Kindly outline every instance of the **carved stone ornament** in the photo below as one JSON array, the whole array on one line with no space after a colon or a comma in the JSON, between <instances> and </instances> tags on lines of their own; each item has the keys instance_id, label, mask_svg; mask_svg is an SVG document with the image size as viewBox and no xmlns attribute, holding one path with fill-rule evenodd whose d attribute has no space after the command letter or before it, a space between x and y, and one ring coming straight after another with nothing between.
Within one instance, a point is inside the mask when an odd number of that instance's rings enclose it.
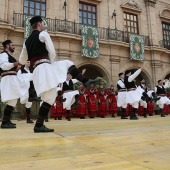
<instances>
[{"instance_id":1,"label":"carved stone ornament","mask_svg":"<svg viewBox=\"0 0 170 170\"><path fill-rule=\"evenodd\" d=\"M126 9L129 10L139 13L142 11L139 5L133 0L127 0L126 2L121 5L121 8L125 9L126 11Z\"/></svg>"},{"instance_id":2,"label":"carved stone ornament","mask_svg":"<svg viewBox=\"0 0 170 170\"><path fill-rule=\"evenodd\" d=\"M148 6L155 7L155 5L157 2L157 0L145 0L146 5Z\"/></svg>"},{"instance_id":3,"label":"carved stone ornament","mask_svg":"<svg viewBox=\"0 0 170 170\"><path fill-rule=\"evenodd\" d=\"M160 11L160 18L164 19L165 20L170 21L170 9L166 8Z\"/></svg>"}]
</instances>

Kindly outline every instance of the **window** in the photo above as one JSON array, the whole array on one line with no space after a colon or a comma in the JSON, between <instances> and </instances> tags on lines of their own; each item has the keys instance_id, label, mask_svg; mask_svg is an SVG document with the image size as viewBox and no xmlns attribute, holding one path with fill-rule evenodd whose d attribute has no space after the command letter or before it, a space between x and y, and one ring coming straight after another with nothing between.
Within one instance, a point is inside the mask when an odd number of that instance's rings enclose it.
<instances>
[{"instance_id":1,"label":"window","mask_svg":"<svg viewBox=\"0 0 170 170\"><path fill-rule=\"evenodd\" d=\"M95 26L97 25L96 18L96 7L97 6L83 3L80 3L79 6L79 21L80 25L84 24L85 25L90 25Z\"/></svg>"},{"instance_id":2,"label":"window","mask_svg":"<svg viewBox=\"0 0 170 170\"><path fill-rule=\"evenodd\" d=\"M24 14L31 15L39 15L43 17L47 16L46 15L46 0L24 0Z\"/></svg>"},{"instance_id":3,"label":"window","mask_svg":"<svg viewBox=\"0 0 170 170\"><path fill-rule=\"evenodd\" d=\"M163 42L165 47L170 47L170 24L163 22L162 21L162 25L163 37Z\"/></svg>"},{"instance_id":4,"label":"window","mask_svg":"<svg viewBox=\"0 0 170 170\"><path fill-rule=\"evenodd\" d=\"M126 13L124 11L124 31L128 33L132 33L139 34L138 25L138 19L137 15Z\"/></svg>"}]
</instances>

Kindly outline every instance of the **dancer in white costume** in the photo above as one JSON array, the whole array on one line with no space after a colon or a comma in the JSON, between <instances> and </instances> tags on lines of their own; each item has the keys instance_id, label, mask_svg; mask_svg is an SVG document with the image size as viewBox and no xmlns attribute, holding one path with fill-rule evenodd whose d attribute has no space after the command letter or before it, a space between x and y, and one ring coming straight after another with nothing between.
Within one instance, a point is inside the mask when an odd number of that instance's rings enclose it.
<instances>
[{"instance_id":1,"label":"dancer in white costume","mask_svg":"<svg viewBox=\"0 0 170 170\"><path fill-rule=\"evenodd\" d=\"M16 128L16 124L12 123L10 120L11 114L13 110L17 103L17 100L27 92L27 90L25 87L25 83L26 85L28 81L29 83L29 78L27 75L24 80L21 78L17 76L17 67L20 66L19 62L12 56L12 52L13 54L15 48L14 45L11 40L7 40L2 43L4 48L4 50L0 55L0 59L1 77L1 98L2 102L7 104L4 110L4 114L1 126L1 128Z\"/></svg>"},{"instance_id":2,"label":"dancer in white costume","mask_svg":"<svg viewBox=\"0 0 170 170\"><path fill-rule=\"evenodd\" d=\"M156 103L158 106L159 104L160 112L161 117L165 117L164 112L163 114L163 110L164 104L170 105L170 101L168 97L167 99L166 92L166 90L165 90L168 86L168 84L163 85L163 81L162 80L158 80L158 84L155 88L155 93L156 93L159 98L160 96L160 98Z\"/></svg>"},{"instance_id":3,"label":"dancer in white costume","mask_svg":"<svg viewBox=\"0 0 170 170\"><path fill-rule=\"evenodd\" d=\"M67 100L63 102L63 108L66 109L67 117L68 121L71 121L70 114L71 107L73 104L77 105L78 98L79 96L79 92L78 90L74 90L74 89L73 85L78 82L80 82L76 79L72 79L72 77L68 71L67 76L67 78L65 82L63 84L63 88L62 86L63 92L63 98L64 98ZM86 69L83 69L82 72L83 75L86 71Z\"/></svg>"},{"instance_id":4,"label":"dancer in white costume","mask_svg":"<svg viewBox=\"0 0 170 170\"><path fill-rule=\"evenodd\" d=\"M140 102L139 102L141 107L142 105L144 109L144 116L143 114L144 118L147 118L147 101L149 98L148 94L147 96L148 89L147 91L147 87L145 83L145 79L142 78L140 82L140 87L144 90L143 95L141 98Z\"/></svg>"},{"instance_id":5,"label":"dancer in white costume","mask_svg":"<svg viewBox=\"0 0 170 170\"><path fill-rule=\"evenodd\" d=\"M136 111L137 111L139 104L140 99L141 101L142 93L145 91L140 87L136 87L135 82L133 80L141 73L143 66L144 68L145 62L142 67L139 69L133 74L132 75L130 70L126 70L125 73L125 78L124 82L127 89L126 99L126 103L132 105L132 111L130 115L130 120L136 120L139 118L136 115Z\"/></svg>"},{"instance_id":6,"label":"dancer in white costume","mask_svg":"<svg viewBox=\"0 0 170 170\"><path fill-rule=\"evenodd\" d=\"M118 74L119 78L119 79L117 83L118 94L117 99L117 106L120 107L121 107L121 119L128 119L125 115L125 113L127 105L126 100L126 96L127 90L124 83L124 77L125 77L124 73L120 73Z\"/></svg>"},{"instance_id":7,"label":"dancer in white costume","mask_svg":"<svg viewBox=\"0 0 170 170\"><path fill-rule=\"evenodd\" d=\"M55 129L50 129L45 126L44 123L44 119L46 118L49 111L51 107L54 103L57 95L57 87L59 83L63 83L66 79L67 73L67 71L69 71L71 75L81 82L86 86L90 85L92 83L98 81L85 78L79 71L74 64L74 63L68 60L59 61L55 61L56 59L56 55L54 46L50 37L48 33L44 31L45 28L44 23L41 17L39 16L33 16L35 17L31 18L30 22L32 26L33 30L31 34L25 42L23 46L23 47L19 61L21 64L25 64L28 59L32 62L31 63L35 68L33 72L33 80L36 92L39 97L40 95L43 102L39 110L37 121L34 128L34 132L53 132L54 130Z\"/></svg>"},{"instance_id":8,"label":"dancer in white costume","mask_svg":"<svg viewBox=\"0 0 170 170\"><path fill-rule=\"evenodd\" d=\"M20 103L25 105L26 113L26 119L27 123L33 123L33 122L30 118L31 110L32 102L29 101L29 97L30 89L29 91L31 81L32 81L32 72L31 74L29 69L30 67L30 61L27 61L27 62L24 67L24 64L19 71L18 70L17 75L21 77L23 79L26 77L24 76L30 75L30 82L29 82L25 85L27 90L26 94L25 95L20 97Z\"/></svg>"}]
</instances>

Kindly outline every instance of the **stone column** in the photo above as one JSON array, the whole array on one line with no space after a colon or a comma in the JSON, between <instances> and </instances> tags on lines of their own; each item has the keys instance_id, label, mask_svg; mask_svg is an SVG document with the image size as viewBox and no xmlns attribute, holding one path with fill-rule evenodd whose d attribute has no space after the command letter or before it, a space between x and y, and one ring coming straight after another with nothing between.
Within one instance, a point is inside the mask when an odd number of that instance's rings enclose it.
<instances>
[{"instance_id":1,"label":"stone column","mask_svg":"<svg viewBox=\"0 0 170 170\"><path fill-rule=\"evenodd\" d=\"M152 74L152 78L153 82L152 83L152 87L155 87L157 85L157 81L160 79L162 79L161 74L162 76L162 65L164 65L160 62L162 61L156 60L152 61L151 60Z\"/></svg>"},{"instance_id":2,"label":"stone column","mask_svg":"<svg viewBox=\"0 0 170 170\"><path fill-rule=\"evenodd\" d=\"M158 0L145 0L147 14L148 22L148 26L150 41L151 45L153 45L158 46L157 33L155 28L157 27L156 22L157 24L155 16L155 5L157 1Z\"/></svg>"},{"instance_id":3,"label":"stone column","mask_svg":"<svg viewBox=\"0 0 170 170\"><path fill-rule=\"evenodd\" d=\"M120 57L116 56L111 56L110 59L111 69L110 73L111 72L110 76L111 74L111 82L112 80L111 84L112 83L116 86L118 80L118 76L120 68L119 69L120 65Z\"/></svg>"}]
</instances>

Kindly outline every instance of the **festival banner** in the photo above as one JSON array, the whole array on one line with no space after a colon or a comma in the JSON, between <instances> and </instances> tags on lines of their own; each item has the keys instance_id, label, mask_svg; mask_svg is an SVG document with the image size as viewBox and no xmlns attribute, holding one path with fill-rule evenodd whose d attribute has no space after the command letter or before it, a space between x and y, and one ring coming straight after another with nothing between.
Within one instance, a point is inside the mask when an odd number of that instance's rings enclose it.
<instances>
[{"instance_id":1,"label":"festival banner","mask_svg":"<svg viewBox=\"0 0 170 170\"><path fill-rule=\"evenodd\" d=\"M34 16L25 16L24 25L25 28L24 37L25 40L28 38L32 31L32 28L30 22L29 23L30 19ZM46 18L42 18L44 22L45 27L45 31L47 31L48 27L48 20Z\"/></svg>"},{"instance_id":2,"label":"festival banner","mask_svg":"<svg viewBox=\"0 0 170 170\"><path fill-rule=\"evenodd\" d=\"M82 26L82 55L83 57L98 58L99 56L99 37L98 30L96 27L88 26L84 26L86 25Z\"/></svg>"},{"instance_id":3,"label":"festival banner","mask_svg":"<svg viewBox=\"0 0 170 170\"><path fill-rule=\"evenodd\" d=\"M133 34L129 34L130 51L130 55L131 59L136 60L144 60L144 37L140 35Z\"/></svg>"}]
</instances>

